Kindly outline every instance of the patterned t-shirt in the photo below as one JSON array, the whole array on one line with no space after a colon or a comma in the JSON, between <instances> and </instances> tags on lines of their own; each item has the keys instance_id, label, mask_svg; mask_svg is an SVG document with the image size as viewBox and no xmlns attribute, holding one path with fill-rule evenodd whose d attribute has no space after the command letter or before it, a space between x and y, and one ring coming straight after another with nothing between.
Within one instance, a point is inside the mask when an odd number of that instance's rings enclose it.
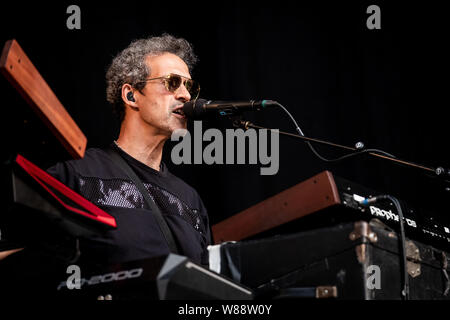
<instances>
[{"instance_id":1,"label":"patterned t-shirt","mask_svg":"<svg viewBox=\"0 0 450 320\"><path fill-rule=\"evenodd\" d=\"M79 160L72 160L59 163L47 170L50 174L111 215L115 217L117 224L117 229L111 230L103 234L80 240L81 260L86 263L105 264L117 263L164 255L169 253L169 248L161 231L142 195L123 170L112 161L106 151L98 148L91 148L86 151L84 158ZM163 162L159 172L132 157L113 144L111 146L123 157L140 179L159 208L171 230L181 254L198 263L208 266L208 254L207 247L211 242L211 236L207 212L200 197L195 190L183 181L169 172Z\"/></svg>"}]
</instances>

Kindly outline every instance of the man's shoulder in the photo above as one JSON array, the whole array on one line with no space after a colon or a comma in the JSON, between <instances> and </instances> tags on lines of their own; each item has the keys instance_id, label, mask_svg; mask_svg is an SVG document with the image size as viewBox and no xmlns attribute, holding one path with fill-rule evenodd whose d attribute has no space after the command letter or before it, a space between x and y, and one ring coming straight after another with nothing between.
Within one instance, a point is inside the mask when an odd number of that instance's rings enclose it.
<instances>
[{"instance_id":1,"label":"man's shoulder","mask_svg":"<svg viewBox=\"0 0 450 320\"><path fill-rule=\"evenodd\" d=\"M84 173L84 175L88 175L88 173L92 171L103 167L107 167L111 162L105 148L100 148L94 147L96 148L90 148L85 151L84 157L80 159L66 161L69 164L80 173Z\"/></svg>"},{"instance_id":2,"label":"man's shoulder","mask_svg":"<svg viewBox=\"0 0 450 320\"><path fill-rule=\"evenodd\" d=\"M88 177L93 177L110 176L115 170L111 160L105 148L92 147L86 150L84 156L80 159L75 159L57 163L56 165L48 169L49 172L58 171L62 169L76 174L77 175Z\"/></svg>"}]
</instances>

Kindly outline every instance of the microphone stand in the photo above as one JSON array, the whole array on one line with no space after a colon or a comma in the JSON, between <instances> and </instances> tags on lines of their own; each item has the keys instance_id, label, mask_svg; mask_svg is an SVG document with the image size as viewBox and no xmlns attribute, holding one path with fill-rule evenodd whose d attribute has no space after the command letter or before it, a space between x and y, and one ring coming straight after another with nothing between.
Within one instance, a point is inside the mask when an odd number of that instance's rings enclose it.
<instances>
[{"instance_id":1,"label":"microphone stand","mask_svg":"<svg viewBox=\"0 0 450 320\"><path fill-rule=\"evenodd\" d=\"M365 153L371 156L388 160L393 162L411 167L417 168L432 174L436 177L443 179L447 182L450 182L450 181L446 179L450 179L450 170L442 167L433 168L429 167L419 164L389 156L374 152L366 152L364 149L364 145L362 142L358 142L355 147L351 147L334 143L327 141L309 137L291 133L280 131L279 130L279 134L303 140L303 141L316 143L333 147L357 153ZM254 124L249 121L246 121L239 118L233 120L233 125L247 130L248 128L273 130L273 129L260 126ZM446 187L446 191L450 191L450 187Z\"/></svg>"}]
</instances>

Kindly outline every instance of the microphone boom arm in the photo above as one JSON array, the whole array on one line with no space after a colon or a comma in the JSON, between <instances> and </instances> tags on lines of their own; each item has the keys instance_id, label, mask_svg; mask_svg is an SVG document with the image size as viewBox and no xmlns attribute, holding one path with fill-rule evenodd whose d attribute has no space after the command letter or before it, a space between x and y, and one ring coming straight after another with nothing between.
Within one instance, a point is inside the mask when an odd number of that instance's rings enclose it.
<instances>
[{"instance_id":1,"label":"microphone boom arm","mask_svg":"<svg viewBox=\"0 0 450 320\"><path fill-rule=\"evenodd\" d=\"M303 141L316 143L324 145L331 146L336 148L354 152L356 156L356 154L360 154L365 153L371 156L395 162L395 163L405 165L411 167L417 168L433 174L439 178L448 179L450 178L450 170L442 167L434 168L429 167L419 164L389 156L374 152L372 152L359 148L352 147L346 146L323 140L286 132L280 131L279 130L279 134L303 140ZM260 126L254 124L249 121L239 119L235 119L232 124L236 127L240 127L246 129L251 128L258 129L262 129L273 130L273 129Z\"/></svg>"}]
</instances>

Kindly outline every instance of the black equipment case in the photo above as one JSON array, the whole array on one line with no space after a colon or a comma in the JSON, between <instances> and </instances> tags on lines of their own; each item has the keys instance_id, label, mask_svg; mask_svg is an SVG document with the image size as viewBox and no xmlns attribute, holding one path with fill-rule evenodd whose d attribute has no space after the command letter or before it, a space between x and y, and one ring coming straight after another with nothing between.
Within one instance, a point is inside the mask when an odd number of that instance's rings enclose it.
<instances>
[{"instance_id":1,"label":"black equipment case","mask_svg":"<svg viewBox=\"0 0 450 320\"><path fill-rule=\"evenodd\" d=\"M402 299L403 279L404 272L401 245L397 233L376 219L370 221L361 221L339 224L335 226L257 240L250 240L233 243L225 242L220 246L221 266L221 273L234 279L244 285L254 289L257 297L278 298L288 298L309 297L313 298L332 297L339 299L364 299L368 300L383 299L395 300ZM450 299L450 284L448 276L450 269L448 265L450 254L413 240L406 239L407 269L409 280L409 299Z\"/></svg>"}]
</instances>

